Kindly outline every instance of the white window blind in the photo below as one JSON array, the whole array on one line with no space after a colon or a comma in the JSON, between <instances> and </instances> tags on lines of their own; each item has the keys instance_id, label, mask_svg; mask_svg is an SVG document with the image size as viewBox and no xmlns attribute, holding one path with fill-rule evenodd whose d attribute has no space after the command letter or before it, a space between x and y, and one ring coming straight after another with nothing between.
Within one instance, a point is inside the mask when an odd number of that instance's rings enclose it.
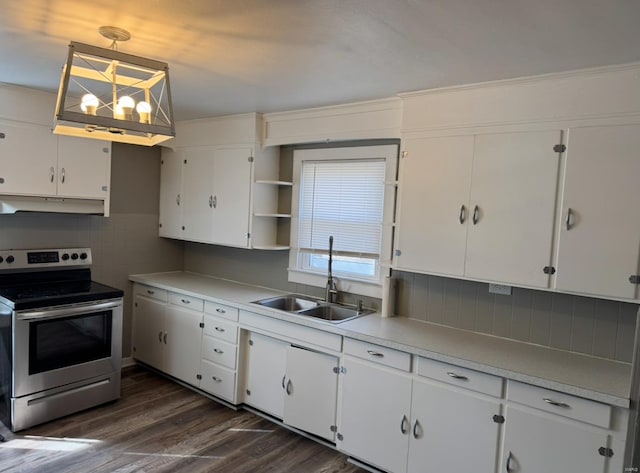
<instances>
[{"instance_id":1,"label":"white window blind","mask_svg":"<svg viewBox=\"0 0 640 473\"><path fill-rule=\"evenodd\" d=\"M385 159L373 160L306 161L302 163L298 241L298 248L302 251L327 253L329 236L334 236L334 253L349 256L364 256L377 258L380 253L384 204Z\"/></svg>"}]
</instances>

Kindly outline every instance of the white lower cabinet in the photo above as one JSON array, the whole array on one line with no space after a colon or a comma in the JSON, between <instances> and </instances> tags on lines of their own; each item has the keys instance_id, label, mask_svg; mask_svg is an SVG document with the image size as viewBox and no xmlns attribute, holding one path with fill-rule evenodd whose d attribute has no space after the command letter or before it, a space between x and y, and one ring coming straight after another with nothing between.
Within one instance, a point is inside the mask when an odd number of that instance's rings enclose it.
<instances>
[{"instance_id":1,"label":"white lower cabinet","mask_svg":"<svg viewBox=\"0 0 640 473\"><path fill-rule=\"evenodd\" d=\"M465 390L450 387L431 382L416 379L413 383L411 411L412 420L409 444L408 473L437 473L449 471L460 471L495 472L499 455L499 444L500 418L496 417L497 423L493 418L500 415L501 400L481 397Z\"/></svg>"},{"instance_id":2,"label":"white lower cabinet","mask_svg":"<svg viewBox=\"0 0 640 473\"><path fill-rule=\"evenodd\" d=\"M335 440L335 434L338 376L337 371L339 359L335 356L310 350L295 346L288 346L287 351L286 376L285 384L284 423L326 439L332 442Z\"/></svg>"},{"instance_id":3,"label":"white lower cabinet","mask_svg":"<svg viewBox=\"0 0 640 473\"><path fill-rule=\"evenodd\" d=\"M510 381L507 397L508 403L505 415L506 420L505 424L502 471L509 473L561 472L566 473L616 473L623 470L624 442L626 435L627 415L625 410L615 409L605 404L517 382Z\"/></svg>"},{"instance_id":4,"label":"white lower cabinet","mask_svg":"<svg viewBox=\"0 0 640 473\"><path fill-rule=\"evenodd\" d=\"M203 316L202 311L180 307L136 293L134 305L133 330L133 357L176 378L193 385L198 385L202 331L201 325Z\"/></svg>"},{"instance_id":5,"label":"white lower cabinet","mask_svg":"<svg viewBox=\"0 0 640 473\"><path fill-rule=\"evenodd\" d=\"M256 333L250 333L248 339L247 365L246 380L245 403L280 419L284 418L284 397L287 350L289 344L277 339Z\"/></svg>"},{"instance_id":6,"label":"white lower cabinet","mask_svg":"<svg viewBox=\"0 0 640 473\"><path fill-rule=\"evenodd\" d=\"M256 333L249 333L246 381L246 392L245 403L283 420L285 424L334 442L337 399L338 369L338 357L293 345L291 343Z\"/></svg>"},{"instance_id":7,"label":"white lower cabinet","mask_svg":"<svg viewBox=\"0 0 640 473\"><path fill-rule=\"evenodd\" d=\"M342 366L345 373L341 377L341 410L338 428L339 449L367 463L391 472L397 473L406 472L408 440L410 429L410 412L412 380L410 374L346 356L342 361Z\"/></svg>"},{"instance_id":8,"label":"white lower cabinet","mask_svg":"<svg viewBox=\"0 0 640 473\"><path fill-rule=\"evenodd\" d=\"M606 472L605 466L606 458L598 453L599 449L607 444L607 434L588 430L559 418L555 419L542 413L525 411L513 406L507 406L503 471L511 473L542 473L546 472L581 473L601 473Z\"/></svg>"}]
</instances>

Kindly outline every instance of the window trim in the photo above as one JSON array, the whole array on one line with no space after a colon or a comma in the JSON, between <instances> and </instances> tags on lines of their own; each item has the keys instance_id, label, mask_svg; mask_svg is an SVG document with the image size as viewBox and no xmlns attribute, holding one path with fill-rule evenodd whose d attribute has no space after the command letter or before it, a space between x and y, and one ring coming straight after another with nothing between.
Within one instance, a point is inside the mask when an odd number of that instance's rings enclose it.
<instances>
[{"instance_id":1,"label":"window trim","mask_svg":"<svg viewBox=\"0 0 640 473\"><path fill-rule=\"evenodd\" d=\"M300 252L298 245L299 212L300 196L300 184L302 165L302 161L327 161L363 159L376 159L385 158L385 182L383 202L383 214L382 237L379 261L379 279L375 281L368 281L337 276L339 291L357 294L370 297L382 298L382 282L385 276L389 276L392 247L394 213L395 209L396 185L399 148L398 144L386 145L351 146L331 148L295 149L293 155L293 179L291 213L291 225L289 259L288 281L318 287L325 287L326 281L326 275L321 275L316 272L304 271L299 264Z\"/></svg>"}]
</instances>

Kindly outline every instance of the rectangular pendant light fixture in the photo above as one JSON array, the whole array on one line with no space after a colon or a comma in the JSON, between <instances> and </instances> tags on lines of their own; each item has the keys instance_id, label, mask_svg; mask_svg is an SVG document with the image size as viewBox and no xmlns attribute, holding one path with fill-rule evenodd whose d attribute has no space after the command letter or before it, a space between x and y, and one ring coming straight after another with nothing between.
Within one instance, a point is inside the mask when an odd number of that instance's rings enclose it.
<instances>
[{"instance_id":1,"label":"rectangular pendant light fixture","mask_svg":"<svg viewBox=\"0 0 640 473\"><path fill-rule=\"evenodd\" d=\"M133 144L151 146L159 144L174 137L175 131L167 63L123 53L113 49L107 49L75 42L70 42L68 58L63 70L56 107L53 132L59 134Z\"/></svg>"}]
</instances>

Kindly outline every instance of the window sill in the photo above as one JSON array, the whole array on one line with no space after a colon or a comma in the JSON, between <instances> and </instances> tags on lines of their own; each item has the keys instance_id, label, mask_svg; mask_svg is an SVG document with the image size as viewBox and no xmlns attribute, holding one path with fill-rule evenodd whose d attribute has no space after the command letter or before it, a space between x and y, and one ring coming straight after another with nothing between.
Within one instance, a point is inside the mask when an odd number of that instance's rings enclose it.
<instances>
[{"instance_id":1,"label":"window sill","mask_svg":"<svg viewBox=\"0 0 640 473\"><path fill-rule=\"evenodd\" d=\"M347 293L360 295L379 299L382 298L382 284L378 282L367 282L336 277L338 291ZM303 284L311 286L325 288L327 281L327 276L295 269L288 268L288 282Z\"/></svg>"}]
</instances>

